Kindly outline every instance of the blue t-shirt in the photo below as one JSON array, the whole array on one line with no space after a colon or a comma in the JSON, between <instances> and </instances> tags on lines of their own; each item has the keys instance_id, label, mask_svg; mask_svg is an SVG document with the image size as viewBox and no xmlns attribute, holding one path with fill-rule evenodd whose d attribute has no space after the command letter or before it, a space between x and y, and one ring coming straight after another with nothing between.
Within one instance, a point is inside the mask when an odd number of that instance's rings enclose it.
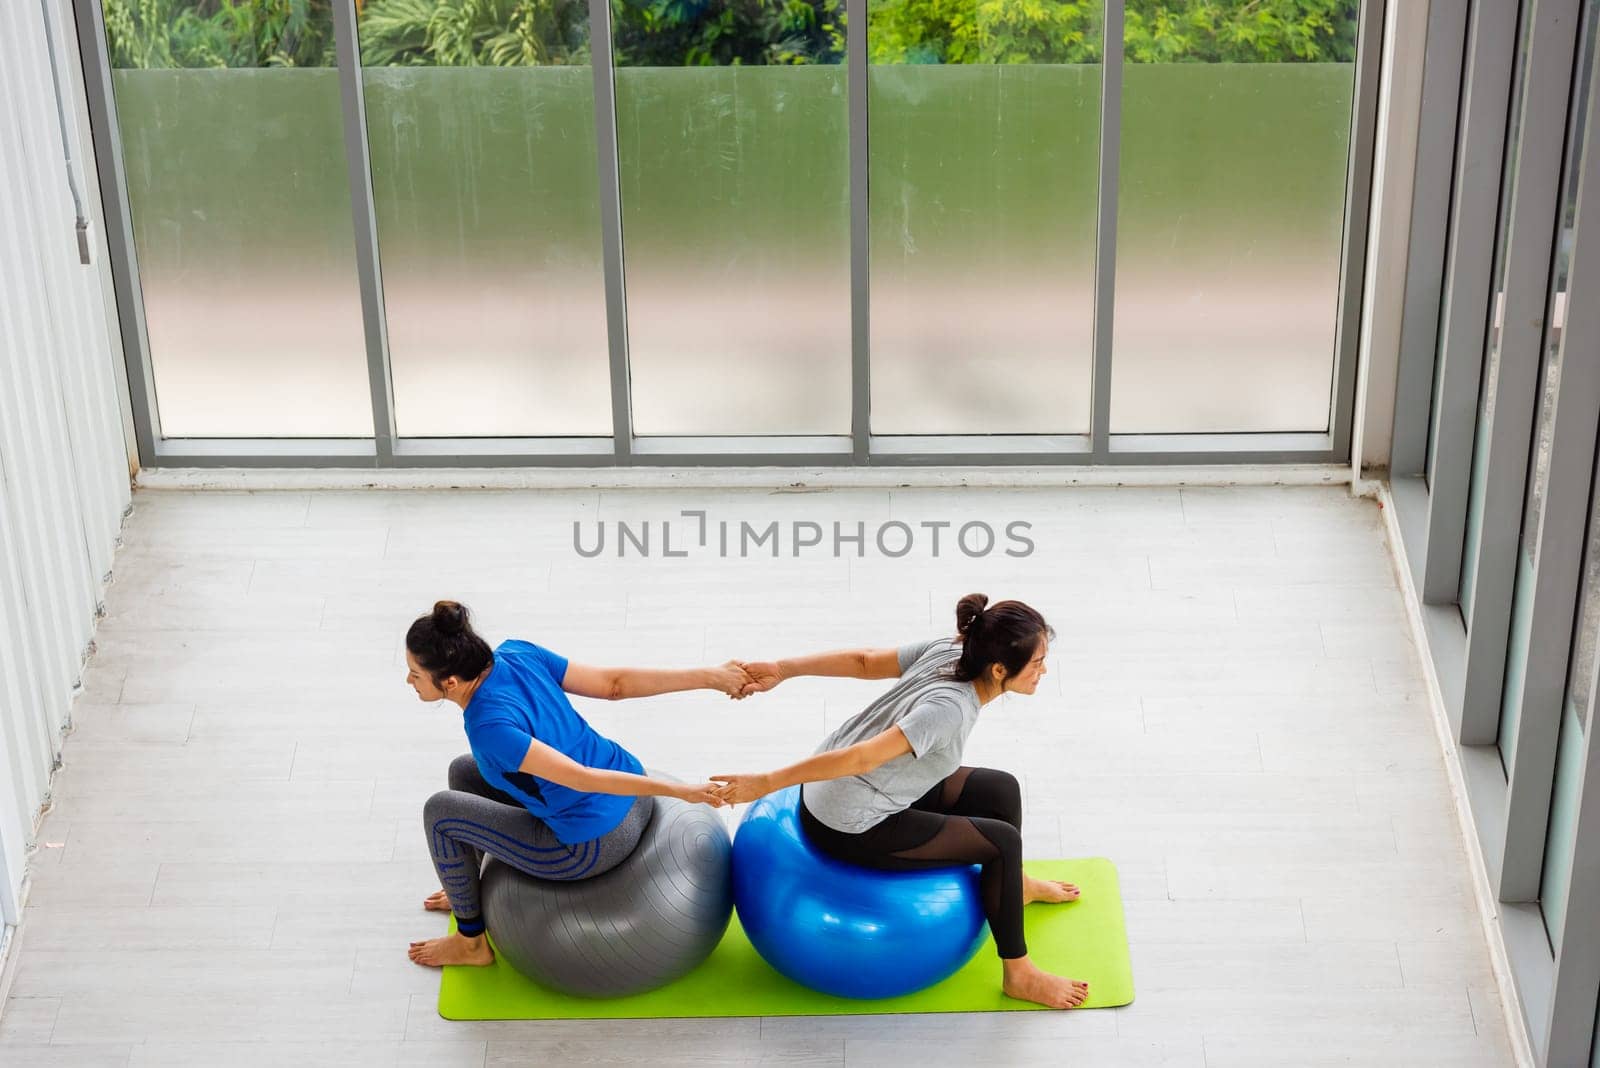
<instances>
[{"instance_id":1,"label":"blue t-shirt","mask_svg":"<svg viewBox=\"0 0 1600 1068\"><path fill-rule=\"evenodd\" d=\"M547 824L562 844L574 845L601 837L618 826L635 801L635 797L578 791L519 770L534 737L583 766L642 775L643 767L632 754L594 730L573 707L561 685L567 669L567 659L537 645L519 640L507 640L496 647L490 672L469 701L464 713L464 725L473 755L486 782L517 798L534 816Z\"/></svg>"}]
</instances>

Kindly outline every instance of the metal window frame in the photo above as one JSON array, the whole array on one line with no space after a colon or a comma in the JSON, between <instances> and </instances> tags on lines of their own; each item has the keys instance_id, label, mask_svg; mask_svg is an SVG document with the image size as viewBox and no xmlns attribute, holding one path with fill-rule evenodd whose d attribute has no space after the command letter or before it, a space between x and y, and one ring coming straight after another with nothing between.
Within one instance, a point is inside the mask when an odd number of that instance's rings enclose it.
<instances>
[{"instance_id":1,"label":"metal window frame","mask_svg":"<svg viewBox=\"0 0 1600 1068\"><path fill-rule=\"evenodd\" d=\"M125 168L103 17L99 0L71 0L79 51L102 210L102 219L128 384L135 440L141 465L155 465L164 436L161 428L127 188Z\"/></svg>"},{"instance_id":2,"label":"metal window frame","mask_svg":"<svg viewBox=\"0 0 1600 1068\"><path fill-rule=\"evenodd\" d=\"M1578 785L1578 817L1573 828L1573 865L1569 874L1562 939L1555 948L1549 1007L1544 1018L1547 1064L1586 1063L1600 1044L1595 1028L1595 1008L1600 1000L1600 925L1573 921L1592 917L1600 907L1600 746L1594 741L1600 725L1593 713L1600 691L1600 663L1598 659L1589 686L1589 707L1584 708L1584 753ZM1562 347L1577 356L1600 349L1600 116L1594 110L1600 100L1600 77L1590 83L1586 136L1566 300L1566 322L1562 330ZM1550 485L1546 492L1547 512L1554 507L1558 458L1568 492L1579 474L1590 477L1590 492L1600 492L1600 465L1595 462L1595 431L1600 420L1600 366L1591 358L1570 365L1562 358L1562 378L1557 388L1557 421L1571 410L1572 422L1587 422L1587 438L1574 431L1569 442L1558 436L1550 448ZM1536 745L1549 752L1549 770L1541 791L1526 784L1531 804L1543 797L1547 818L1555 776L1555 751L1565 704L1566 665L1564 656L1553 724L1543 717L1525 728L1517 746L1519 764L1523 745ZM1544 568L1561 571L1551 582L1571 582L1570 628L1578 627L1581 612L1576 601L1587 529L1579 519L1576 561L1545 558L1551 545L1540 543L1539 580L1544 591ZM1541 818L1538 832L1541 865L1548 824ZM1589 512L1586 494L1569 492ZM1590 457L1578 457L1578 448L1588 441ZM1586 197L1596 200L1586 220ZM1521 789L1513 779L1512 805ZM1568 456L1557 456L1564 443L1569 445ZM1559 616L1559 603L1548 614ZM1525 707L1523 721L1532 719Z\"/></svg>"},{"instance_id":3,"label":"metal window frame","mask_svg":"<svg viewBox=\"0 0 1600 1068\"><path fill-rule=\"evenodd\" d=\"M1333 440L1333 452L1343 460L1349 459L1355 408L1356 377L1362 317L1376 150L1377 114L1386 15L1385 0L1362 0L1358 15L1356 57L1352 95L1351 131L1347 151L1346 195L1338 292L1334 366L1330 384L1331 394L1329 430Z\"/></svg>"},{"instance_id":4,"label":"metal window frame","mask_svg":"<svg viewBox=\"0 0 1600 1068\"><path fill-rule=\"evenodd\" d=\"M1533 0L1526 83L1521 101L1521 121L1504 255L1505 287L1492 413L1481 432L1489 435L1480 531L1476 548L1473 605L1467 631L1468 646L1460 726L1462 742L1492 744L1498 735L1517 556L1519 550L1530 446L1544 344L1544 318L1560 193L1580 0ZM1467 522L1466 498L1471 466L1471 448L1452 458L1466 470L1460 514L1430 513L1429 557L1423 583L1431 590L1458 585ZM1489 293L1486 314L1493 314L1494 293Z\"/></svg>"},{"instance_id":5,"label":"metal window frame","mask_svg":"<svg viewBox=\"0 0 1600 1068\"><path fill-rule=\"evenodd\" d=\"M1600 226L1583 233L1584 195L1600 196L1600 136L1566 148L1568 153L1578 152L1577 205L1567 304L1572 329L1563 328L1559 344L1560 374L1554 396L1547 478L1534 534L1537 549L1532 579L1531 625L1521 651L1526 663L1519 690L1505 694L1521 708L1508 775L1506 829L1498 891L1501 901L1530 902L1539 900L1542 862L1556 763L1557 744L1565 700L1573 632L1577 617L1600 409L1600 361L1584 358L1600 345L1600 322L1595 309L1575 299L1574 282L1593 290L1600 244ZM1547 274L1546 335L1554 293L1552 271ZM1553 231L1560 232L1563 189L1558 191ZM1521 569L1521 545L1511 565L1512 574ZM1533 410L1541 409L1537 371ZM1591 106L1599 81L1590 84ZM1550 347L1541 339L1541 354ZM1569 112L1581 103L1573 99Z\"/></svg>"},{"instance_id":6,"label":"metal window frame","mask_svg":"<svg viewBox=\"0 0 1600 1068\"><path fill-rule=\"evenodd\" d=\"M368 142L363 79L355 11L349 4L333 4L333 13L349 191L374 431L373 454L380 466L393 457L397 435L396 430L386 316Z\"/></svg>"},{"instance_id":7,"label":"metal window frame","mask_svg":"<svg viewBox=\"0 0 1600 1068\"><path fill-rule=\"evenodd\" d=\"M848 128L850 257L851 412L850 462L860 466L872 462L870 350L871 346L870 144L869 113L870 79L867 25L869 19L866 0L846 0L846 49Z\"/></svg>"},{"instance_id":8,"label":"metal window frame","mask_svg":"<svg viewBox=\"0 0 1600 1068\"><path fill-rule=\"evenodd\" d=\"M1092 337L1091 401L1089 446L1091 463L1110 463L1111 445L1110 425L1115 311L1115 292L1118 212L1120 185L1121 125L1125 24L1125 0L1104 0L1102 73L1094 285L1095 289Z\"/></svg>"},{"instance_id":9,"label":"metal window frame","mask_svg":"<svg viewBox=\"0 0 1600 1068\"><path fill-rule=\"evenodd\" d=\"M1101 199L1098 210L1091 430L1088 435L873 435L870 428L869 76L865 0L845 0L850 25L846 53L850 141L851 425L849 436L636 437L633 431L610 15L607 0L589 0L595 88L595 122L612 406L610 437L410 438L399 435L395 422L355 14L349 2L335 4L335 32L374 429L373 438L168 438L161 434L103 23L98 0L72 0L78 23L119 305L141 465L152 467L319 467L771 465L995 465L1344 463L1348 458L1355 402L1356 360L1370 213L1385 0L1360 0L1328 430L1324 433L1120 435L1109 432L1118 166L1120 156L1123 0L1104 0L1106 41L1102 64Z\"/></svg>"},{"instance_id":10,"label":"metal window frame","mask_svg":"<svg viewBox=\"0 0 1600 1068\"><path fill-rule=\"evenodd\" d=\"M1545 928L1536 904L1499 902L1499 923L1525 1028L1536 1047L1542 1047L1546 1032L1541 1023L1550 1011L1554 970ZM1508 784L1496 745L1458 743L1458 754L1466 791L1466 807L1471 815L1490 887L1500 886L1510 800ZM1468 636L1457 606L1420 604L1422 622L1445 710L1453 722L1459 721ZM1422 550L1429 497L1420 475L1391 482L1395 520L1414 570L1420 562L1412 555ZM1420 585L1413 577L1412 584L1420 593Z\"/></svg>"},{"instance_id":11,"label":"metal window frame","mask_svg":"<svg viewBox=\"0 0 1600 1068\"><path fill-rule=\"evenodd\" d=\"M1484 26L1485 9L1501 6L1476 0L1469 13L1462 0L1440 0L1429 5L1427 23L1407 257L1389 463L1391 491L1407 545L1412 549L1407 555L1425 618L1429 616L1429 601L1422 594L1422 564L1426 557L1430 492L1425 473L1432 408L1434 368L1439 355L1440 293L1451 291L1455 265L1451 262L1463 245L1444 220L1475 233L1476 216L1462 210L1472 191L1498 180L1498 168L1486 179L1481 168L1465 169L1461 142L1466 131L1485 126L1481 84L1488 82L1490 73L1479 53L1497 42ZM1439 666L1440 683L1447 693L1460 682ZM1436 191L1453 173L1452 196L1440 199ZM1478 126L1472 126L1473 98L1477 100ZM1504 105L1498 121L1503 134Z\"/></svg>"},{"instance_id":12,"label":"metal window frame","mask_svg":"<svg viewBox=\"0 0 1600 1068\"><path fill-rule=\"evenodd\" d=\"M1580 777L1578 813L1573 830L1573 860L1568 879L1567 918L1561 943L1555 948L1549 1006L1542 1020L1546 1063L1551 1065L1586 1064L1600 1046L1600 1023L1597 1019L1597 1003L1600 999L1600 929L1594 923L1572 923L1574 917L1592 917L1600 899L1600 746L1595 740L1600 721L1595 718L1596 697L1600 692L1600 659L1591 678L1590 701L1583 714L1587 723ZM1584 311L1584 329L1592 344L1600 340L1595 321L1595 300ZM1595 469L1596 486L1600 488L1600 464Z\"/></svg>"},{"instance_id":13,"label":"metal window frame","mask_svg":"<svg viewBox=\"0 0 1600 1068\"><path fill-rule=\"evenodd\" d=\"M626 464L634 452L631 381L626 310L626 291L620 186L619 150L616 131L615 80L610 6L608 0L589 0L591 63L593 73L595 128L600 218L612 418L611 452L615 463ZM567 455L584 454L582 441L557 449Z\"/></svg>"},{"instance_id":14,"label":"metal window frame","mask_svg":"<svg viewBox=\"0 0 1600 1068\"><path fill-rule=\"evenodd\" d=\"M1477 388L1490 301L1488 267L1498 219L1484 198L1498 197L1516 25L1503 4L1475 3L1462 94L1450 239L1442 290L1430 295L1428 273L1415 257L1440 254L1437 233L1413 230L1405 314L1419 317L1402 349L1391 471L1395 521L1410 559L1434 670L1456 734L1468 803L1500 911L1500 925L1523 1017L1541 1065L1588 1063L1593 1050L1600 976L1600 928L1570 922L1553 954L1537 902L1573 630L1591 490L1600 490L1595 444L1600 421L1600 367L1587 358L1600 344L1600 215L1582 227L1583 200L1600 195L1600 126L1591 121L1579 178L1579 216L1571 265L1548 480L1538 524L1528 671L1516 698L1523 703L1509 779L1492 732L1499 718L1533 422L1537 408L1551 282L1551 247L1558 228L1567 123L1576 57L1577 5L1567 0L1527 0L1539 4L1531 13L1528 69L1545 68L1524 94L1524 108L1543 109L1536 125L1524 124L1507 238L1508 323L1490 441L1490 464L1499 481L1485 508L1487 552L1480 551L1478 596L1470 622L1459 612L1457 574L1450 573L1448 537L1464 535L1471 443L1478 417ZM1600 758L1592 725L1587 737L1566 916L1588 916L1600 901ZM1434 446L1436 479L1423 480L1421 428L1432 423L1456 448ZM1438 346L1427 343L1425 324L1431 298L1440 312ZM1449 122L1447 103L1433 99L1424 108L1424 123ZM1434 355L1443 360L1439 396L1430 408L1430 378ZM1469 710L1485 705L1494 713L1487 732ZM1430 568L1440 585L1422 597ZM1439 161L1419 157L1419 174Z\"/></svg>"},{"instance_id":15,"label":"metal window frame","mask_svg":"<svg viewBox=\"0 0 1600 1068\"><path fill-rule=\"evenodd\" d=\"M1573 859L1566 884L1566 913L1561 937L1552 954L1549 1007L1542 1018L1541 1037L1547 1064L1587 1063L1600 1048L1595 1010L1600 999L1600 927L1573 919L1590 918L1600 906L1600 745L1595 744L1595 701L1600 694L1598 661L1590 678L1589 705L1580 712L1586 728L1578 786L1578 815L1572 830ZM1569 650L1582 616L1578 597L1591 503L1577 483L1587 475L1590 494L1600 494L1600 453L1594 446L1600 427L1600 367L1591 357L1570 364L1563 354L1550 453L1550 475L1538 562L1538 593L1546 591L1546 569L1551 569L1550 588L1565 583L1569 602L1535 607L1550 616L1549 632L1540 639ZM1574 357L1590 357L1600 345L1600 93L1600 78L1591 78L1573 238L1573 250L1566 289L1566 320L1562 330L1562 350ZM1549 806L1555 779L1555 755L1565 703L1568 666L1563 656L1557 679L1546 684L1555 691L1554 717L1543 707L1535 717L1524 707L1516 763L1522 764L1522 747L1538 747L1537 757L1549 761L1542 779L1521 786L1512 778L1512 808L1525 790L1530 806L1544 805L1544 813L1527 828L1538 836L1541 856L1525 863L1542 877L1542 848L1549 832ZM1582 518L1565 517L1567 528L1576 528L1576 545L1558 543L1559 556L1546 556L1553 546L1544 540L1544 529L1556 507L1566 514L1582 508ZM1554 657L1534 643L1535 653L1549 660L1540 671L1555 671ZM1557 621L1568 619L1568 633L1557 633Z\"/></svg>"},{"instance_id":16,"label":"metal window frame","mask_svg":"<svg viewBox=\"0 0 1600 1068\"><path fill-rule=\"evenodd\" d=\"M1421 576L1422 597L1429 603L1452 603L1457 600L1472 457L1491 290L1496 228L1482 226L1482 219L1497 219L1513 77L1520 5L1481 1L1475 5L1466 77L1462 89L1462 117L1456 173L1457 196L1452 219L1446 282L1433 307L1438 335L1428 343L1440 365L1432 411L1419 424L1433 443L1427 478L1430 494L1427 564ZM1425 396L1432 396L1432 363Z\"/></svg>"},{"instance_id":17,"label":"metal window frame","mask_svg":"<svg viewBox=\"0 0 1600 1068\"><path fill-rule=\"evenodd\" d=\"M1465 684L1465 625L1456 606L1458 583L1453 579L1430 592L1424 568L1450 524L1464 526L1471 458L1458 459L1473 444L1495 228L1482 220L1496 220L1515 53L1518 4L1478 0L1471 5L1463 55L1462 7L1455 3L1430 7L1426 61L1435 77L1425 70L1413 208L1432 212L1439 199L1431 190L1454 165L1448 229L1413 225L1410 238L1390 465L1391 488L1410 550L1407 556L1434 650L1451 650L1435 664L1455 737L1461 740L1461 697ZM1444 436L1432 449L1436 461L1455 456L1458 471L1427 473L1430 435ZM1434 393L1435 364L1441 362L1438 388ZM1437 284L1431 267L1443 267Z\"/></svg>"},{"instance_id":18,"label":"metal window frame","mask_svg":"<svg viewBox=\"0 0 1600 1068\"><path fill-rule=\"evenodd\" d=\"M1482 75L1480 50L1493 52L1494 35L1486 33L1484 7L1501 8L1479 2L1472 17L1471 44L1467 46L1468 0L1439 0L1429 6L1421 91L1421 109L1416 150L1400 343L1401 353L1434 353L1438 346L1441 294L1446 291L1445 276L1458 241L1457 230L1472 232L1472 215L1454 207L1473 177L1482 170L1458 165L1458 140L1458 120L1467 128L1472 109L1464 100ZM1391 478L1417 476L1424 473L1430 420L1414 418L1416 412L1428 413L1433 389L1434 361L1415 358L1402 361L1398 372L1390 464ZM1440 198L1436 191L1450 181L1456 197Z\"/></svg>"}]
</instances>

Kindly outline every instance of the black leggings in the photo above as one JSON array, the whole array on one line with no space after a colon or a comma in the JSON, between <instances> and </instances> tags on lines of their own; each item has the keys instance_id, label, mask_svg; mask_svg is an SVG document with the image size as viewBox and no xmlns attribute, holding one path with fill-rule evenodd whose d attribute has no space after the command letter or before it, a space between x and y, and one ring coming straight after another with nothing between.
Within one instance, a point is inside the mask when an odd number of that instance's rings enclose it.
<instances>
[{"instance_id":1,"label":"black leggings","mask_svg":"<svg viewBox=\"0 0 1600 1068\"><path fill-rule=\"evenodd\" d=\"M825 853L841 861L884 870L909 870L974 863L981 864L980 889L982 903L1000 957L1009 960L1027 955L1022 919L1023 890L1020 787L1015 777L1004 771L963 766L907 808L856 835L825 826L801 802L800 819L808 839Z\"/></svg>"}]
</instances>

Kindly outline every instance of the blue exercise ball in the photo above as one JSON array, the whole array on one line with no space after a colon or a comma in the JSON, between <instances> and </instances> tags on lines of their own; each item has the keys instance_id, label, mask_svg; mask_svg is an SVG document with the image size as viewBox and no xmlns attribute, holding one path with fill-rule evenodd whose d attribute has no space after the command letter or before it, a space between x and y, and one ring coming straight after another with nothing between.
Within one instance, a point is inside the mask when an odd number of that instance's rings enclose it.
<instances>
[{"instance_id":1,"label":"blue exercise ball","mask_svg":"<svg viewBox=\"0 0 1600 1068\"><path fill-rule=\"evenodd\" d=\"M853 998L886 998L921 990L948 977L970 960L987 938L988 930L980 902L977 866L960 866L905 872L875 870L834 860L807 841L799 821L800 787L791 787L760 799L749 807L733 841L733 896L739 920L756 951L777 971L805 986L834 995Z\"/></svg>"}]
</instances>

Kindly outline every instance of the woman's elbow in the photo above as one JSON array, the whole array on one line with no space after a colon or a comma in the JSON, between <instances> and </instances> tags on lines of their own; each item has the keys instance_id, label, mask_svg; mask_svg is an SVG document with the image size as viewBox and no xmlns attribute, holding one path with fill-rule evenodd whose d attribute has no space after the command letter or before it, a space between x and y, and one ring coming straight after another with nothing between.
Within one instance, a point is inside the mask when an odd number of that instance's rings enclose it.
<instances>
[{"instance_id":1,"label":"woman's elbow","mask_svg":"<svg viewBox=\"0 0 1600 1068\"><path fill-rule=\"evenodd\" d=\"M863 752L854 754L846 775L864 775L878 768L883 762L870 753Z\"/></svg>"},{"instance_id":2,"label":"woman's elbow","mask_svg":"<svg viewBox=\"0 0 1600 1068\"><path fill-rule=\"evenodd\" d=\"M560 784L575 792L582 793L608 793L613 792L610 788L610 784L586 770L582 772L571 775L566 782Z\"/></svg>"}]
</instances>

